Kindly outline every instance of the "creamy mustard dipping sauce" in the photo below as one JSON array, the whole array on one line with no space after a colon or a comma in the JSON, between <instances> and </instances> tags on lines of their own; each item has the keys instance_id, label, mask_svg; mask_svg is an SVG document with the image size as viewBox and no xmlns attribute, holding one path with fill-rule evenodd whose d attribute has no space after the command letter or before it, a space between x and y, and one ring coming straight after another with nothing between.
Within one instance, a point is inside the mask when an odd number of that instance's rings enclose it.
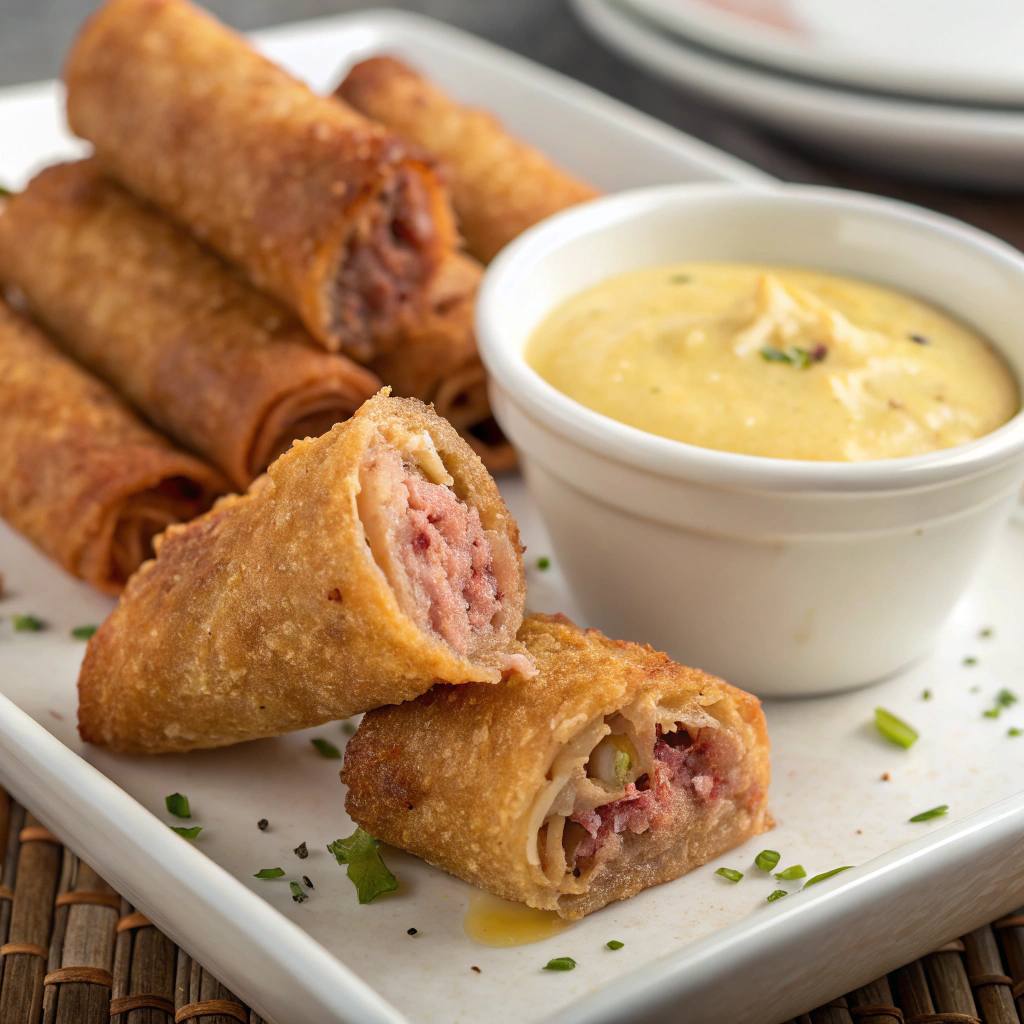
<instances>
[{"instance_id":1,"label":"creamy mustard dipping sauce","mask_svg":"<svg viewBox=\"0 0 1024 1024\"><path fill-rule=\"evenodd\" d=\"M526 360L546 381L585 406L645 431L712 449L786 459L853 461L909 456L961 444L992 431L1013 416L1019 408L1018 382L1006 364L984 338L939 310L909 296L866 282L796 268L722 263L689 263L632 272L611 278L565 302L545 319L526 346Z\"/></svg>"}]
</instances>

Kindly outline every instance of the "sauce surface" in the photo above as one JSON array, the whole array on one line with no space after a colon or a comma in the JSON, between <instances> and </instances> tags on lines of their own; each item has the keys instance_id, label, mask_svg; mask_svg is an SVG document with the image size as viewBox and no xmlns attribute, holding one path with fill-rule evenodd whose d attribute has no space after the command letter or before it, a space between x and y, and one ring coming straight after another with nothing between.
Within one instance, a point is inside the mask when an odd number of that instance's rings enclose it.
<instances>
[{"instance_id":1,"label":"sauce surface","mask_svg":"<svg viewBox=\"0 0 1024 1024\"><path fill-rule=\"evenodd\" d=\"M990 432L1010 419L1019 408L1018 385L1012 372L985 338L936 308L914 298L871 283L797 268L721 263L691 263L637 271L613 277L571 298L545 318L527 345L526 360L549 383L587 407L645 431L703 447L745 454L798 460L856 461L913 455L961 444Z\"/></svg>"},{"instance_id":2,"label":"sauce surface","mask_svg":"<svg viewBox=\"0 0 1024 1024\"><path fill-rule=\"evenodd\" d=\"M560 917L556 912L534 909L524 904L505 900L479 889L471 895L470 904L463 922L464 931L474 941L484 946L507 947L540 942L557 934L569 927L571 922Z\"/></svg>"}]
</instances>

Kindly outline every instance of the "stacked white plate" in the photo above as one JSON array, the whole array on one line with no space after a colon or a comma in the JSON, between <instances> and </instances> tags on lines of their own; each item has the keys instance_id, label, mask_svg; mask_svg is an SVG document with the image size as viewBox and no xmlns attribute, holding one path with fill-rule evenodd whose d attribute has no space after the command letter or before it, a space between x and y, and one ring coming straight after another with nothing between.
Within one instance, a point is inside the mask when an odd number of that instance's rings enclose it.
<instances>
[{"instance_id":1,"label":"stacked white plate","mask_svg":"<svg viewBox=\"0 0 1024 1024\"><path fill-rule=\"evenodd\" d=\"M797 140L849 162L945 184L1024 191L1024 4L1017 0L723 0L572 0L580 19L605 45L639 66Z\"/></svg>"}]
</instances>

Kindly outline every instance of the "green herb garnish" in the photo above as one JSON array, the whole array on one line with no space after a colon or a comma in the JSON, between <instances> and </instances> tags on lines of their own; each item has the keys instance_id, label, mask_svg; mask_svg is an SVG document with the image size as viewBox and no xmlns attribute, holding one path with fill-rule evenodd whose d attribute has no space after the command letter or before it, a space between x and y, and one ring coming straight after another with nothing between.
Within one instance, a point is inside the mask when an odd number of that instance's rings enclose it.
<instances>
[{"instance_id":1,"label":"green herb garnish","mask_svg":"<svg viewBox=\"0 0 1024 1024\"><path fill-rule=\"evenodd\" d=\"M551 564L550 559L546 556L542 556L537 559L536 565L539 570L547 570Z\"/></svg>"},{"instance_id":2,"label":"green herb garnish","mask_svg":"<svg viewBox=\"0 0 1024 1024\"><path fill-rule=\"evenodd\" d=\"M304 892L298 882L292 881L289 884L293 901L299 903L303 902L309 898L308 893Z\"/></svg>"},{"instance_id":3,"label":"green herb garnish","mask_svg":"<svg viewBox=\"0 0 1024 1024\"><path fill-rule=\"evenodd\" d=\"M0 186L0 197L9 197L14 195L15 193L3 186Z\"/></svg>"},{"instance_id":4,"label":"green herb garnish","mask_svg":"<svg viewBox=\"0 0 1024 1024\"><path fill-rule=\"evenodd\" d=\"M1017 727L1010 727L1008 730L1007 735L1011 737L1016 737L1022 735L1022 730Z\"/></svg>"},{"instance_id":5,"label":"green herb garnish","mask_svg":"<svg viewBox=\"0 0 1024 1024\"><path fill-rule=\"evenodd\" d=\"M891 742L904 748L909 748L918 738L918 733L909 725L881 707L875 707L875 724L882 736Z\"/></svg>"},{"instance_id":6,"label":"green herb garnish","mask_svg":"<svg viewBox=\"0 0 1024 1024\"><path fill-rule=\"evenodd\" d=\"M785 351L773 346L765 346L760 349L760 353L765 362L788 363L798 369L808 369L813 363L823 360L828 352L824 345L818 345L813 350L797 347L792 347Z\"/></svg>"},{"instance_id":7,"label":"green herb garnish","mask_svg":"<svg viewBox=\"0 0 1024 1024\"><path fill-rule=\"evenodd\" d=\"M620 941L616 940L611 940L606 943L607 948L614 951L618 950L624 947L624 943Z\"/></svg>"},{"instance_id":8,"label":"green herb garnish","mask_svg":"<svg viewBox=\"0 0 1024 1024\"><path fill-rule=\"evenodd\" d=\"M774 902L788 894L786 890L777 889L770 894L767 898L767 902Z\"/></svg>"},{"instance_id":9,"label":"green herb garnish","mask_svg":"<svg viewBox=\"0 0 1024 1024\"><path fill-rule=\"evenodd\" d=\"M716 870L715 874L721 876L734 883L738 883L744 876L742 873L733 869L723 867Z\"/></svg>"},{"instance_id":10,"label":"green herb garnish","mask_svg":"<svg viewBox=\"0 0 1024 1024\"><path fill-rule=\"evenodd\" d=\"M284 869L277 867L267 868L262 869L252 876L258 879L272 879L281 877L285 875Z\"/></svg>"},{"instance_id":11,"label":"green herb garnish","mask_svg":"<svg viewBox=\"0 0 1024 1024\"><path fill-rule=\"evenodd\" d=\"M932 695L932 691L929 689L925 689L921 695L922 700L926 701L931 699Z\"/></svg>"},{"instance_id":12,"label":"green herb garnish","mask_svg":"<svg viewBox=\"0 0 1024 1024\"><path fill-rule=\"evenodd\" d=\"M760 353L763 359L768 362L783 362L788 363L790 360L788 355L778 348L771 346L765 346L760 349Z\"/></svg>"},{"instance_id":13,"label":"green herb garnish","mask_svg":"<svg viewBox=\"0 0 1024 1024\"><path fill-rule=\"evenodd\" d=\"M979 637L985 639L992 638L994 631L991 627L987 627L979 630Z\"/></svg>"},{"instance_id":14,"label":"green herb garnish","mask_svg":"<svg viewBox=\"0 0 1024 1024\"><path fill-rule=\"evenodd\" d=\"M74 639L87 641L94 635L98 628L96 625L84 625L70 629L70 634Z\"/></svg>"},{"instance_id":15,"label":"green herb garnish","mask_svg":"<svg viewBox=\"0 0 1024 1024\"><path fill-rule=\"evenodd\" d=\"M575 969L576 965L575 960L570 957L560 957L550 960L544 967L545 970L561 971L569 971Z\"/></svg>"},{"instance_id":16,"label":"green herb garnish","mask_svg":"<svg viewBox=\"0 0 1024 1024\"><path fill-rule=\"evenodd\" d=\"M171 814L180 818L191 818L189 802L187 796L179 793L175 793L165 797L165 803L167 811Z\"/></svg>"},{"instance_id":17,"label":"green herb garnish","mask_svg":"<svg viewBox=\"0 0 1024 1024\"><path fill-rule=\"evenodd\" d=\"M774 875L775 879L788 881L806 877L806 872L802 865L793 865Z\"/></svg>"},{"instance_id":18,"label":"green herb garnish","mask_svg":"<svg viewBox=\"0 0 1024 1024\"><path fill-rule=\"evenodd\" d=\"M977 664L978 660L975 656L967 656L963 658L963 666L973 666Z\"/></svg>"},{"instance_id":19,"label":"green herb garnish","mask_svg":"<svg viewBox=\"0 0 1024 1024\"><path fill-rule=\"evenodd\" d=\"M338 748L327 740L320 738L312 738L311 743L322 757L329 759L341 759L342 755Z\"/></svg>"},{"instance_id":20,"label":"green herb garnish","mask_svg":"<svg viewBox=\"0 0 1024 1024\"><path fill-rule=\"evenodd\" d=\"M1010 707L1018 701L1017 695L1005 688L1004 688L998 691L994 699L994 704L993 708L983 711L983 716L991 718L998 718L1002 711Z\"/></svg>"},{"instance_id":21,"label":"green herb garnish","mask_svg":"<svg viewBox=\"0 0 1024 1024\"><path fill-rule=\"evenodd\" d=\"M398 881L381 859L378 849L379 841L358 827L350 837L336 840L327 847L341 865L347 865L347 875L356 887L359 904L367 904L382 893L396 890Z\"/></svg>"},{"instance_id":22,"label":"green herb garnish","mask_svg":"<svg viewBox=\"0 0 1024 1024\"><path fill-rule=\"evenodd\" d=\"M915 815L908 820L911 822L921 822L946 815L948 811L948 805L941 805Z\"/></svg>"},{"instance_id":23,"label":"green herb garnish","mask_svg":"<svg viewBox=\"0 0 1024 1024\"><path fill-rule=\"evenodd\" d=\"M351 736L355 734L357 730L357 726L350 721L344 721L341 726L343 733L347 736Z\"/></svg>"},{"instance_id":24,"label":"green herb garnish","mask_svg":"<svg viewBox=\"0 0 1024 1024\"><path fill-rule=\"evenodd\" d=\"M779 852L767 849L762 851L756 856L755 861L756 867L765 872L770 872L776 867L780 860L780 856Z\"/></svg>"},{"instance_id":25,"label":"green herb garnish","mask_svg":"<svg viewBox=\"0 0 1024 1024\"><path fill-rule=\"evenodd\" d=\"M308 856L308 850L306 842L304 840L300 845L293 850L296 856L300 859L306 859Z\"/></svg>"},{"instance_id":26,"label":"green herb garnish","mask_svg":"<svg viewBox=\"0 0 1024 1024\"><path fill-rule=\"evenodd\" d=\"M804 884L804 888L829 878L841 872L852 868L852 865L846 865L819 874L811 878Z\"/></svg>"},{"instance_id":27,"label":"green herb garnish","mask_svg":"<svg viewBox=\"0 0 1024 1024\"><path fill-rule=\"evenodd\" d=\"M202 830L202 826L182 827L184 826L169 826L172 831L185 838L190 840L196 838Z\"/></svg>"},{"instance_id":28,"label":"green herb garnish","mask_svg":"<svg viewBox=\"0 0 1024 1024\"><path fill-rule=\"evenodd\" d=\"M29 631L33 632L45 629L45 623L41 620L34 616L29 614L15 614L11 616L14 630L18 632L22 632Z\"/></svg>"}]
</instances>

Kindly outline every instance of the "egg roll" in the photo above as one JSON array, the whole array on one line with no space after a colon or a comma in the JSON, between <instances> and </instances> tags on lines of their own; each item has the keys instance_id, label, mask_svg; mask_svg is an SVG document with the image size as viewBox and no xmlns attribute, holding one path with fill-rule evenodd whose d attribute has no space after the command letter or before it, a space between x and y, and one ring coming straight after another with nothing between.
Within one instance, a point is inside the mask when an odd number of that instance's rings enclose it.
<instances>
[{"instance_id":1,"label":"egg roll","mask_svg":"<svg viewBox=\"0 0 1024 1024\"><path fill-rule=\"evenodd\" d=\"M228 496L203 517L169 530L158 540L157 556L133 577L120 602L89 643L79 679L79 727L82 739L121 751L156 753L213 747L313 726L423 694L435 681L495 683L512 670L533 672L516 633L521 622L525 588L518 531L486 469L450 425L417 400L392 398L382 393L322 437L298 442L241 496Z\"/></svg>"},{"instance_id":2,"label":"egg roll","mask_svg":"<svg viewBox=\"0 0 1024 1024\"><path fill-rule=\"evenodd\" d=\"M478 261L462 253L454 252L447 256L436 273L428 290L426 306L407 315L390 348L371 363L371 367L398 394L434 403L436 411L451 422L492 473L515 468L515 453L492 416L486 385L486 375L477 350L474 323L475 300L484 269Z\"/></svg>"},{"instance_id":3,"label":"egg roll","mask_svg":"<svg viewBox=\"0 0 1024 1024\"><path fill-rule=\"evenodd\" d=\"M469 252L486 264L507 244L528 228L552 214L599 195L598 191L554 163L542 152L509 134L497 119L488 112L459 104L437 86L400 61L386 55L368 59L353 67L336 91L337 98L437 157L449 178L459 226Z\"/></svg>"},{"instance_id":4,"label":"egg roll","mask_svg":"<svg viewBox=\"0 0 1024 1024\"><path fill-rule=\"evenodd\" d=\"M49 167L9 202L0 220L0 278L17 285L33 312L67 353L106 381L160 429L222 470L236 488L243 489L297 438L319 435L350 415L380 388L376 375L345 357L318 348L295 317L272 299L255 290L185 232L99 173L92 160Z\"/></svg>"},{"instance_id":5,"label":"egg roll","mask_svg":"<svg viewBox=\"0 0 1024 1024\"><path fill-rule=\"evenodd\" d=\"M108 0L87 21L71 47L64 69L69 127L93 145L96 157L107 172L169 214L294 311L321 345L364 361L373 356L375 331L389 332L404 307L415 302L443 254L455 245L456 231L447 196L436 171L395 137L345 105L317 94L256 52L243 39L185 0Z\"/></svg>"},{"instance_id":6,"label":"egg roll","mask_svg":"<svg viewBox=\"0 0 1024 1024\"><path fill-rule=\"evenodd\" d=\"M680 876L773 826L768 809L769 745L764 717L757 698L642 645L611 640L595 630L582 630L563 616L534 615L525 620L519 634L538 673L529 679L515 673L502 686L437 686L416 700L367 713L347 747L341 779L347 786L346 811L363 830L501 897L577 919L610 903Z\"/></svg>"},{"instance_id":7,"label":"egg roll","mask_svg":"<svg viewBox=\"0 0 1024 1024\"><path fill-rule=\"evenodd\" d=\"M172 524L189 519L208 508L216 495L227 491L227 484L213 468L176 448L142 422L108 387L66 358L34 324L0 300L0 515L67 571L107 593L116 594L141 563L152 554L154 537Z\"/></svg>"}]
</instances>

